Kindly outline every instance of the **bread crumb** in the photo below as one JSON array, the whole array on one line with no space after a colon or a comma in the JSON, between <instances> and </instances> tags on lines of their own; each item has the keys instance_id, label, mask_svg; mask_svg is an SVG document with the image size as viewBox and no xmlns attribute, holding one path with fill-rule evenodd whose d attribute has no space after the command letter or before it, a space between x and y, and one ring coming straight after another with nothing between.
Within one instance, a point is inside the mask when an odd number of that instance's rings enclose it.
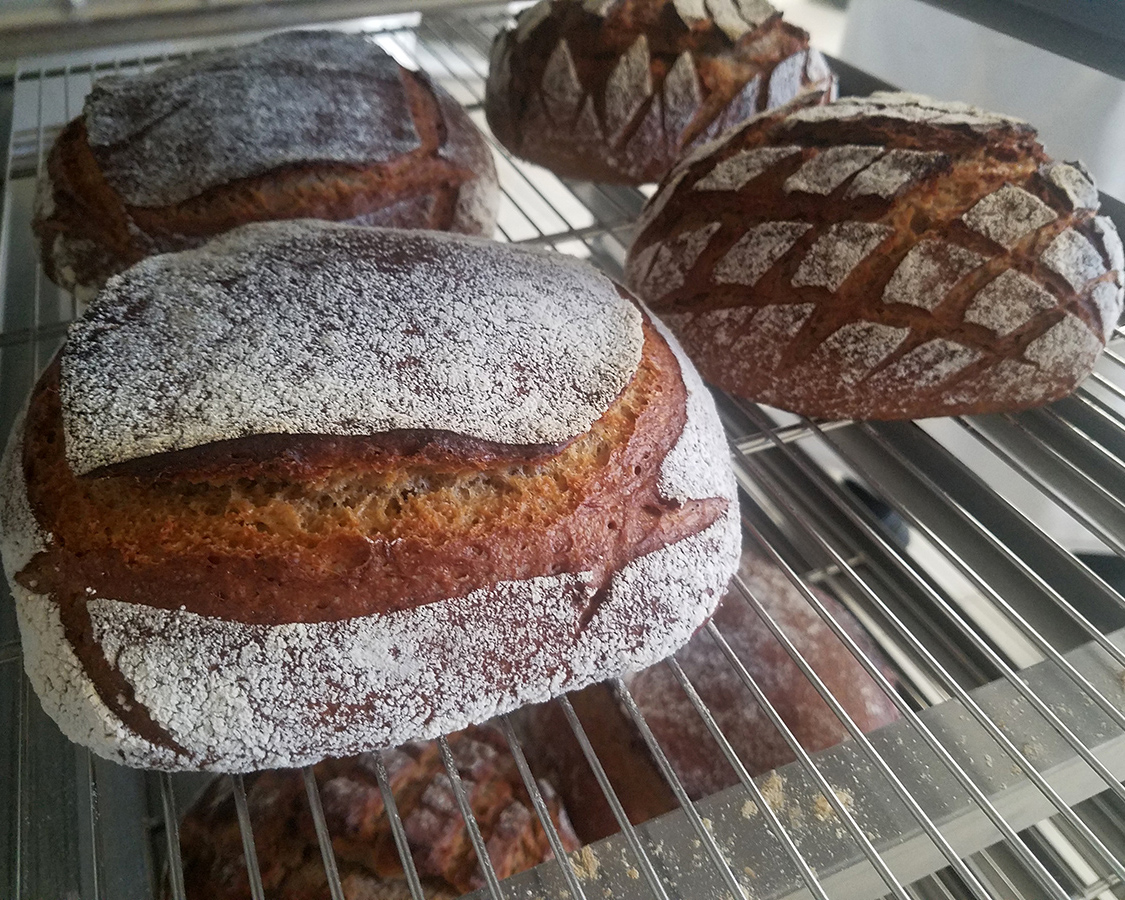
<instances>
[{"instance_id":1,"label":"bread crumb","mask_svg":"<svg viewBox=\"0 0 1125 900\"><path fill-rule=\"evenodd\" d=\"M599 863L595 854L590 846L583 846L579 851L571 854L572 866L578 878L584 881L591 881L596 879L599 867Z\"/></svg>"},{"instance_id":2,"label":"bread crumb","mask_svg":"<svg viewBox=\"0 0 1125 900\"><path fill-rule=\"evenodd\" d=\"M780 812L784 804L785 799L784 794L784 780L776 771L772 771L765 780L762 786L762 794L766 801L774 812Z\"/></svg>"},{"instance_id":3,"label":"bread crumb","mask_svg":"<svg viewBox=\"0 0 1125 900\"><path fill-rule=\"evenodd\" d=\"M744 801L742 808L741 813L744 818L748 819L758 814L758 808L755 802L751 800Z\"/></svg>"},{"instance_id":4,"label":"bread crumb","mask_svg":"<svg viewBox=\"0 0 1125 900\"><path fill-rule=\"evenodd\" d=\"M633 866L626 867L626 873L628 877L635 880L639 879L640 875L639 871Z\"/></svg>"}]
</instances>

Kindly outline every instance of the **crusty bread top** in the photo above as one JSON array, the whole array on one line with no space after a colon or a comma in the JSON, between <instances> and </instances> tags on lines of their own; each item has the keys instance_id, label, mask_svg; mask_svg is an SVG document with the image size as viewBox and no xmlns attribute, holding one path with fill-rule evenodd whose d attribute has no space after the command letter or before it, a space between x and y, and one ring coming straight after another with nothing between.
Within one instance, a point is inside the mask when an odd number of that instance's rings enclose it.
<instances>
[{"instance_id":1,"label":"crusty bread top","mask_svg":"<svg viewBox=\"0 0 1125 900\"><path fill-rule=\"evenodd\" d=\"M561 444L587 431L629 382L639 366L643 341L641 314L606 278L584 263L556 255L438 233L374 229L303 221L243 226L196 250L150 258L110 281L88 316L74 325L62 354L61 398L68 461L75 474L138 458L256 434L370 435L397 429L429 429L509 445Z\"/></svg>"},{"instance_id":2,"label":"crusty bread top","mask_svg":"<svg viewBox=\"0 0 1125 900\"><path fill-rule=\"evenodd\" d=\"M130 205L156 207L181 202L212 187L293 164L315 161L360 164L383 161L416 149L420 144L396 61L362 36L326 31L280 33L252 45L223 50L139 76L116 76L97 80L86 102L84 113L88 139L107 181Z\"/></svg>"}]
</instances>

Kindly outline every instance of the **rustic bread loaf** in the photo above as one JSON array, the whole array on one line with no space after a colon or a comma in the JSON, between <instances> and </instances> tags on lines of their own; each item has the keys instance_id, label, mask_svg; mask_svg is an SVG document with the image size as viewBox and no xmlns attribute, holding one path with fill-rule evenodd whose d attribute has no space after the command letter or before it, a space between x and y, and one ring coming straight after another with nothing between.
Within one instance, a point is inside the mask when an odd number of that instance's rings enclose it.
<instances>
[{"instance_id":1,"label":"rustic bread loaf","mask_svg":"<svg viewBox=\"0 0 1125 900\"><path fill-rule=\"evenodd\" d=\"M65 734L113 760L155 768L236 771L301 764L441 733L662 658L688 639L712 611L736 563L739 530L733 476L712 400L677 346L603 275L570 258L452 235L302 222L246 225L197 250L149 258L109 282L39 382L9 444L0 503L4 563L15 594L29 679Z\"/></svg>"},{"instance_id":2,"label":"rustic bread loaf","mask_svg":"<svg viewBox=\"0 0 1125 900\"><path fill-rule=\"evenodd\" d=\"M679 336L706 379L742 396L809 416L890 419L1015 410L1042 404L1070 393L1090 371L1122 312L1122 245L1112 221L1098 214L1098 193L1081 165L1051 161L1027 124L960 104L901 94L876 94L869 98L845 98L829 106L763 114L677 166L645 208L627 262L627 282Z\"/></svg>"},{"instance_id":3,"label":"rustic bread loaf","mask_svg":"<svg viewBox=\"0 0 1125 900\"><path fill-rule=\"evenodd\" d=\"M781 15L764 0L694 0L543 0L521 13L514 28L500 33L493 46L485 102L488 121L497 138L513 153L567 177L636 184L659 180L685 149L716 137L721 131L763 110L786 103L811 88L810 103L834 94L835 80L822 55L809 47L807 33L781 20Z\"/></svg>"},{"instance_id":4,"label":"rustic bread loaf","mask_svg":"<svg viewBox=\"0 0 1125 900\"><path fill-rule=\"evenodd\" d=\"M484 880L435 742L416 742L380 754L405 832L414 864L429 898L453 898L482 886ZM407 900L410 895L378 785L373 754L322 762L313 768L344 891L347 900ZM504 878L551 858L548 841L503 736L494 727L482 725L449 735L449 746L497 876ZM329 889L301 772L271 770L246 778L247 799L263 888L273 900L329 900ZM241 836L230 779L217 779L185 815L179 832L186 893L189 900L248 900L251 896ZM580 845L552 786L542 779L537 783L565 849L573 851Z\"/></svg>"},{"instance_id":5,"label":"rustic bread loaf","mask_svg":"<svg viewBox=\"0 0 1125 900\"><path fill-rule=\"evenodd\" d=\"M52 280L86 299L111 275L149 255L194 247L237 225L255 221L311 217L370 225L424 228L490 235L496 220L498 189L492 156L481 134L455 100L424 75L403 69L379 47L359 35L316 31L283 33L254 44L211 53L137 76L99 78L86 100L83 114L64 128L46 160L33 223L45 272Z\"/></svg>"},{"instance_id":6,"label":"rustic bread loaf","mask_svg":"<svg viewBox=\"0 0 1125 900\"><path fill-rule=\"evenodd\" d=\"M862 731L869 732L898 719L894 704L780 569L756 555L745 553L738 574ZM816 753L850 738L845 727L753 608L732 588L718 608L712 621L804 749ZM690 798L697 800L739 783L736 774L667 664L661 663L625 677L629 690ZM794 761L796 756L709 634L699 633L675 657L749 773L754 777ZM576 711L631 821L635 824L678 807L677 801L656 767L637 729L607 685L594 685L571 696ZM529 748L540 770L557 785L582 841L590 841L618 831L618 825L577 745L567 737L570 729L555 703L522 712ZM891 668L869 635L840 603L821 591L815 591L832 616L892 682Z\"/></svg>"}]
</instances>

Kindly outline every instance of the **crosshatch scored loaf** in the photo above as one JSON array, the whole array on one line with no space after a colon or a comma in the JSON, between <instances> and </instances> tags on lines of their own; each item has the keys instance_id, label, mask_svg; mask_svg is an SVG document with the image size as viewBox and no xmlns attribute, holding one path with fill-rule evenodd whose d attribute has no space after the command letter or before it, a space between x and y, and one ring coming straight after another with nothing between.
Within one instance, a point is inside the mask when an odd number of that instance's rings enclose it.
<instances>
[{"instance_id":1,"label":"crosshatch scored loaf","mask_svg":"<svg viewBox=\"0 0 1125 900\"><path fill-rule=\"evenodd\" d=\"M737 562L739 533L734 484L721 426L706 388L669 334L591 266L563 257L459 236L303 222L244 225L198 250L152 257L110 281L42 377L8 446L0 508L4 564L16 598L26 669L45 709L70 737L122 763L160 768L238 771L297 765L438 734L662 658L684 643L713 610Z\"/></svg>"},{"instance_id":2,"label":"crosshatch scored loaf","mask_svg":"<svg viewBox=\"0 0 1125 900\"><path fill-rule=\"evenodd\" d=\"M1123 247L1111 219L1098 215L1098 192L1080 164L1051 161L1028 124L961 104L902 94L878 94L823 106L766 113L681 162L644 209L627 262L627 282L677 334L706 379L734 393L804 415L837 418L907 418L1013 410L1039 405L1069 394L1090 371L1122 313Z\"/></svg>"},{"instance_id":3,"label":"crosshatch scored loaf","mask_svg":"<svg viewBox=\"0 0 1125 900\"><path fill-rule=\"evenodd\" d=\"M782 20L780 13L764 0L648 0L543 0L521 13L514 28L500 33L493 46L484 107L497 139L518 156L540 164L560 175L591 180L639 184L660 179L685 149L708 140L762 110L783 104L808 91L812 103L832 94L836 82L823 56L808 45L808 34Z\"/></svg>"},{"instance_id":4,"label":"crosshatch scored loaf","mask_svg":"<svg viewBox=\"0 0 1125 900\"><path fill-rule=\"evenodd\" d=\"M254 221L312 217L371 225L426 228L491 235L499 198L493 159L484 139L458 104L424 74L407 71L365 37L328 31L284 32L253 44L205 54L140 75L106 77L96 81L80 116L64 128L49 154L40 183L33 225L47 277L86 299L110 276L150 254L191 248L235 226Z\"/></svg>"}]
</instances>

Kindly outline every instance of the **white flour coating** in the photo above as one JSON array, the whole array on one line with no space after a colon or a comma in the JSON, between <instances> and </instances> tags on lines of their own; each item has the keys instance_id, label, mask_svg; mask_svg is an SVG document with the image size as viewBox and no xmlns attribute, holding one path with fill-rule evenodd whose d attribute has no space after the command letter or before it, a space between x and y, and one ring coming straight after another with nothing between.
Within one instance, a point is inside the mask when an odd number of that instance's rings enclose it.
<instances>
[{"instance_id":1,"label":"white flour coating","mask_svg":"<svg viewBox=\"0 0 1125 900\"><path fill-rule=\"evenodd\" d=\"M808 365L826 371L840 371L836 379L845 386L854 385L891 354L909 336L910 328L898 328L878 323L860 320L843 326L824 339L811 356Z\"/></svg>"},{"instance_id":2,"label":"white flour coating","mask_svg":"<svg viewBox=\"0 0 1125 900\"><path fill-rule=\"evenodd\" d=\"M939 151L923 151L903 149L892 149L857 175L846 192L845 197L875 195L885 198L891 198L905 185L923 178L934 169L948 159L947 155Z\"/></svg>"},{"instance_id":3,"label":"white flour coating","mask_svg":"<svg viewBox=\"0 0 1125 900\"><path fill-rule=\"evenodd\" d=\"M635 272L640 275L639 282L642 295L651 299L663 296L683 286L687 274L706 246L712 236L720 227L720 223L711 223L696 229L679 235L665 242L653 245L637 256Z\"/></svg>"},{"instance_id":4,"label":"white flour coating","mask_svg":"<svg viewBox=\"0 0 1125 900\"><path fill-rule=\"evenodd\" d=\"M87 99L84 113L89 143L109 184L132 206L155 207L181 202L219 184L266 173L284 165L308 161L366 164L393 159L420 146L397 63L365 37L330 31L282 33L248 46L218 51L143 75L99 79Z\"/></svg>"},{"instance_id":5,"label":"white flour coating","mask_svg":"<svg viewBox=\"0 0 1125 900\"><path fill-rule=\"evenodd\" d=\"M603 132L595 110L592 96L587 96L581 112L574 126L575 132L578 136L598 141L603 140Z\"/></svg>"},{"instance_id":6,"label":"white flour coating","mask_svg":"<svg viewBox=\"0 0 1125 900\"><path fill-rule=\"evenodd\" d=\"M809 82L816 84L830 82L830 100L835 100L838 87L832 71L824 55L817 49L810 47L807 53L805 76Z\"/></svg>"},{"instance_id":7,"label":"white flour coating","mask_svg":"<svg viewBox=\"0 0 1125 900\"><path fill-rule=\"evenodd\" d=\"M712 270L712 279L718 283L735 283L752 286L813 226L807 223L774 221L752 227L737 241Z\"/></svg>"},{"instance_id":8,"label":"white flour coating","mask_svg":"<svg viewBox=\"0 0 1125 900\"><path fill-rule=\"evenodd\" d=\"M1108 342L1120 318L1122 311L1122 289L1115 284L1102 282L1095 286L1091 293L1092 298L1097 306L1105 340Z\"/></svg>"},{"instance_id":9,"label":"white flour coating","mask_svg":"<svg viewBox=\"0 0 1125 900\"><path fill-rule=\"evenodd\" d=\"M605 109L606 127L611 143L618 141L636 113L653 91L647 38L642 33L619 60L607 82L605 92Z\"/></svg>"},{"instance_id":10,"label":"white flour coating","mask_svg":"<svg viewBox=\"0 0 1125 900\"><path fill-rule=\"evenodd\" d=\"M1091 365L1102 348L1101 336L1093 333L1076 317L1068 315L1029 345L1024 352L1024 357L1038 365L1049 374L1056 374L1062 377L1070 377L1076 368L1085 368Z\"/></svg>"},{"instance_id":11,"label":"white flour coating","mask_svg":"<svg viewBox=\"0 0 1125 900\"><path fill-rule=\"evenodd\" d=\"M895 230L890 226L861 222L834 223L827 232L819 237L802 261L792 281L793 286L820 285L834 291L838 289L854 268Z\"/></svg>"},{"instance_id":12,"label":"white flour coating","mask_svg":"<svg viewBox=\"0 0 1125 900\"><path fill-rule=\"evenodd\" d=\"M737 562L740 539L736 502L731 503L725 515L704 531L627 564L610 582L607 598L587 626L579 624L580 606L593 592L582 576L562 575L499 584L472 594L406 611L339 622L269 626L251 625L100 598L88 603L95 637L157 722L189 752L186 758L155 760L100 742L91 749L135 765L237 771L293 766L440 734L661 659L683 644L713 610ZM507 673L488 660L504 660Z\"/></svg>"},{"instance_id":13,"label":"white flour coating","mask_svg":"<svg viewBox=\"0 0 1125 900\"><path fill-rule=\"evenodd\" d=\"M737 493L726 437L711 395L704 385L697 371L674 336L660 320L651 316L654 327L666 339L678 362L687 393L685 426L677 442L662 461L658 488L662 496L679 501L723 497L737 507Z\"/></svg>"},{"instance_id":14,"label":"white flour coating","mask_svg":"<svg viewBox=\"0 0 1125 900\"><path fill-rule=\"evenodd\" d=\"M541 87L543 104L552 119L560 123L567 123L575 117L582 98L582 89L568 44L565 39L561 39L549 58L543 74Z\"/></svg>"},{"instance_id":15,"label":"white flour coating","mask_svg":"<svg viewBox=\"0 0 1125 900\"><path fill-rule=\"evenodd\" d=\"M689 173L689 166L686 159L680 162L671 172L664 183L646 203L638 217L635 234L642 235L658 216L675 193L676 189Z\"/></svg>"},{"instance_id":16,"label":"white flour coating","mask_svg":"<svg viewBox=\"0 0 1125 900\"><path fill-rule=\"evenodd\" d=\"M1088 173L1079 163L1052 162L1043 167L1042 171L1050 181L1064 192L1075 209L1086 209L1097 210L1101 204L1097 189Z\"/></svg>"},{"instance_id":17,"label":"white flour coating","mask_svg":"<svg viewBox=\"0 0 1125 900\"><path fill-rule=\"evenodd\" d=\"M797 146L759 148L742 151L719 163L705 176L695 183L693 190L740 190L749 182L776 164L801 152L802 148Z\"/></svg>"},{"instance_id":18,"label":"white flour coating","mask_svg":"<svg viewBox=\"0 0 1125 900\"><path fill-rule=\"evenodd\" d=\"M768 93L765 108L772 109L784 105L801 93L805 77L806 63L810 54L802 50L780 61L768 75Z\"/></svg>"},{"instance_id":19,"label":"white flour coating","mask_svg":"<svg viewBox=\"0 0 1125 900\"><path fill-rule=\"evenodd\" d=\"M1015 270L1006 270L981 289L965 312L965 320L988 327L1001 336L1007 335L1039 314L1058 305L1055 297L1034 280Z\"/></svg>"},{"instance_id":20,"label":"white flour coating","mask_svg":"<svg viewBox=\"0 0 1125 900\"><path fill-rule=\"evenodd\" d=\"M1072 228L1068 228L1055 237L1042 254L1041 261L1051 269L1064 277L1076 291L1082 289L1086 283L1107 271L1101 255L1088 239Z\"/></svg>"},{"instance_id":21,"label":"white flour coating","mask_svg":"<svg viewBox=\"0 0 1125 900\"><path fill-rule=\"evenodd\" d=\"M950 404L979 402L983 398L1006 397L1013 403L1033 404L1043 402L1050 394L1051 384L1043 379L1040 372L1032 364L1012 359L1003 359L992 370L980 376L979 383L949 397Z\"/></svg>"},{"instance_id":22,"label":"white flour coating","mask_svg":"<svg viewBox=\"0 0 1125 900\"><path fill-rule=\"evenodd\" d=\"M981 199L962 216L962 220L972 229L1010 249L1025 235L1056 219L1057 215L1053 209L1041 200L1023 189L1010 184L1006 184L999 189Z\"/></svg>"},{"instance_id":23,"label":"white flour coating","mask_svg":"<svg viewBox=\"0 0 1125 900\"><path fill-rule=\"evenodd\" d=\"M688 121L703 102L703 98L694 60L689 51L684 51L678 57L666 76L663 85L664 111L666 115L674 115Z\"/></svg>"},{"instance_id":24,"label":"white flour coating","mask_svg":"<svg viewBox=\"0 0 1125 900\"><path fill-rule=\"evenodd\" d=\"M986 131L997 127L1024 124L1021 120L1000 114L988 112L964 103L942 101L916 94L892 92L877 92L867 97L845 97L825 106L806 107L791 114L785 121L790 125L802 122L814 122L851 119L862 117L880 117L911 121L929 121L938 124L955 126L964 125L976 131Z\"/></svg>"},{"instance_id":25,"label":"white flour coating","mask_svg":"<svg viewBox=\"0 0 1125 900\"><path fill-rule=\"evenodd\" d=\"M980 351L946 339L937 338L920 345L906 353L898 360L873 375L867 382L867 389L875 391L912 390L931 387L952 377L979 358Z\"/></svg>"},{"instance_id":26,"label":"white flour coating","mask_svg":"<svg viewBox=\"0 0 1125 900\"><path fill-rule=\"evenodd\" d=\"M1119 284L1125 276L1125 253L1120 236L1112 220L1105 216L1095 216L1093 220L1093 226L1096 233L1100 236L1110 261L1110 267L1118 273L1117 280Z\"/></svg>"},{"instance_id":27,"label":"white flour coating","mask_svg":"<svg viewBox=\"0 0 1125 900\"><path fill-rule=\"evenodd\" d=\"M843 145L826 148L808 160L783 183L786 193L798 191L823 195L828 195L853 174L866 166L883 153L885 148L878 146Z\"/></svg>"},{"instance_id":28,"label":"white flour coating","mask_svg":"<svg viewBox=\"0 0 1125 900\"><path fill-rule=\"evenodd\" d=\"M690 28L696 23L706 22L709 18L703 0L673 0L673 5L680 19Z\"/></svg>"},{"instance_id":29,"label":"white flour coating","mask_svg":"<svg viewBox=\"0 0 1125 900\"><path fill-rule=\"evenodd\" d=\"M524 42L530 35L550 14L552 5L551 0L540 0L540 2L524 10L516 18L515 38L517 42Z\"/></svg>"},{"instance_id":30,"label":"white flour coating","mask_svg":"<svg viewBox=\"0 0 1125 900\"><path fill-rule=\"evenodd\" d=\"M763 0L706 0L706 5L716 25L733 41L737 41L748 32L758 27L776 11L771 5Z\"/></svg>"},{"instance_id":31,"label":"white flour coating","mask_svg":"<svg viewBox=\"0 0 1125 900\"><path fill-rule=\"evenodd\" d=\"M932 310L940 304L953 286L965 275L982 264L986 259L972 251L954 244L933 240L923 240L913 247L896 269L884 290L883 301L887 303L904 303Z\"/></svg>"},{"instance_id":32,"label":"white flour coating","mask_svg":"<svg viewBox=\"0 0 1125 900\"><path fill-rule=\"evenodd\" d=\"M232 231L200 250L150 258L110 281L90 315L74 324L62 356L62 404L68 461L77 474L124 460L252 434L374 434L397 428L435 429L511 444L562 442L587 431L629 381L639 364L643 339L640 314L596 269L563 256L441 233L365 229L308 221L252 225Z\"/></svg>"},{"instance_id":33,"label":"white flour coating","mask_svg":"<svg viewBox=\"0 0 1125 900\"><path fill-rule=\"evenodd\" d=\"M587 11L600 16L605 16L609 11L619 0L583 0L583 8Z\"/></svg>"},{"instance_id":34,"label":"white flour coating","mask_svg":"<svg viewBox=\"0 0 1125 900\"><path fill-rule=\"evenodd\" d=\"M16 588L15 575L24 568L36 554L46 550L52 537L41 529L29 505L23 463L23 440L26 408L16 418L0 463L0 550L5 574L9 584Z\"/></svg>"}]
</instances>

